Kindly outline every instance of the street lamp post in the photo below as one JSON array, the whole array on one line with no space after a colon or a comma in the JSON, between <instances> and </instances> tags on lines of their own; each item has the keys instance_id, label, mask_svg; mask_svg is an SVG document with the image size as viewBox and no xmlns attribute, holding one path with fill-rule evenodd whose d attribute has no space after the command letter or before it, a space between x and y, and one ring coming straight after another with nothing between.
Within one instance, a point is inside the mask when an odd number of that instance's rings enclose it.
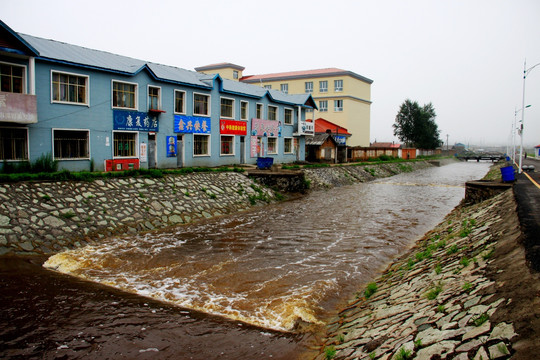
<instances>
[{"instance_id":1,"label":"street lamp post","mask_svg":"<svg viewBox=\"0 0 540 360\"><path fill-rule=\"evenodd\" d=\"M522 174L522 167L523 147L523 137L524 125L525 103L525 84L526 78L531 71L536 67L540 65L540 63L537 64L533 66L528 69L526 67L526 60L524 63L523 88L523 92L522 105L521 112L522 110L521 131L520 130L521 139L520 152L519 167L518 172Z\"/></svg>"}]
</instances>

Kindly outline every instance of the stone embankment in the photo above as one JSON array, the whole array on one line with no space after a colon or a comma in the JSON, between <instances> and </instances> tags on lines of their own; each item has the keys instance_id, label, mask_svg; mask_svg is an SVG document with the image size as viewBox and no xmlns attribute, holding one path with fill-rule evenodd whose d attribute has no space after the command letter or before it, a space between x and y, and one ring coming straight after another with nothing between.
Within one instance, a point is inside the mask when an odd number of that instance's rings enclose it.
<instances>
[{"instance_id":1,"label":"stone embankment","mask_svg":"<svg viewBox=\"0 0 540 360\"><path fill-rule=\"evenodd\" d=\"M538 277L527 270L523 253L518 240L521 235L514 197L511 189L479 204L458 207L437 227L420 239L412 249L396 260L377 278L371 283L328 325L326 338L317 359L460 359L528 359L537 356L530 353L529 334L525 334L531 314L525 310L538 303L539 286ZM518 264L517 269L509 270L510 264ZM521 281L532 276L534 280L527 283ZM520 308L521 314L517 316L511 313Z\"/></svg>"},{"instance_id":2,"label":"stone embankment","mask_svg":"<svg viewBox=\"0 0 540 360\"><path fill-rule=\"evenodd\" d=\"M279 197L275 191L259 184L244 174L232 172L226 173L214 173L210 172L179 175L168 175L162 178L106 178L89 182L64 181L48 182L25 182L0 184L0 254L52 254L63 250L82 246L105 237L130 234L158 229L245 210L255 205L264 204ZM316 189L371 180L431 166L425 162L319 168L305 170L306 182Z\"/></svg>"}]
</instances>

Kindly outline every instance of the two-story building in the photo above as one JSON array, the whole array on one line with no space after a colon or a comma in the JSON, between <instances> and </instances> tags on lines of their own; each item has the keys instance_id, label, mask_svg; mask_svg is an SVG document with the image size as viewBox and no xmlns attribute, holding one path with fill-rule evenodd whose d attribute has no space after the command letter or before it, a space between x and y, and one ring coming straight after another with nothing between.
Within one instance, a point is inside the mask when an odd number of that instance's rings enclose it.
<instances>
[{"instance_id":1,"label":"two-story building","mask_svg":"<svg viewBox=\"0 0 540 360\"><path fill-rule=\"evenodd\" d=\"M276 164L305 160L305 134L312 135L306 129L305 110L317 107L310 94L291 95L232 80L221 76L196 72L32 36L17 33L0 20L0 162L32 162L46 154L59 162L59 168L73 171L86 170L110 170L134 168L173 168L187 166L216 166L248 163L255 164L258 156L273 157Z\"/></svg>"}]
</instances>

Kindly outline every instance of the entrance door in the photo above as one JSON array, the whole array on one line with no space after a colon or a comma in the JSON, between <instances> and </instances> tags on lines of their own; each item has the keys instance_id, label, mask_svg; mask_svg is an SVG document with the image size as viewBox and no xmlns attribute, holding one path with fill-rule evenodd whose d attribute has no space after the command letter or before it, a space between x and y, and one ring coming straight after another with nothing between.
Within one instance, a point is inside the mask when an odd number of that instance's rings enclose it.
<instances>
[{"instance_id":1,"label":"entrance door","mask_svg":"<svg viewBox=\"0 0 540 360\"><path fill-rule=\"evenodd\" d=\"M245 136L240 136L240 164L245 164Z\"/></svg>"},{"instance_id":2,"label":"entrance door","mask_svg":"<svg viewBox=\"0 0 540 360\"><path fill-rule=\"evenodd\" d=\"M183 167L183 136L181 135L177 135L177 167L179 168Z\"/></svg>"},{"instance_id":3,"label":"entrance door","mask_svg":"<svg viewBox=\"0 0 540 360\"><path fill-rule=\"evenodd\" d=\"M155 169L157 164L156 155L156 135L154 134L149 134L148 137L148 167L151 169Z\"/></svg>"}]
</instances>

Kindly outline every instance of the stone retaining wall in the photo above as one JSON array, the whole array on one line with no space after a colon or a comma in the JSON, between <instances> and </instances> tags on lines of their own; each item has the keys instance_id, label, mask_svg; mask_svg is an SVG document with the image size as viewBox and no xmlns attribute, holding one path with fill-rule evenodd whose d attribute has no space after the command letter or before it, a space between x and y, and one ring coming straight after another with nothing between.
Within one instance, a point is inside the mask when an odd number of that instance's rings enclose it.
<instances>
[{"instance_id":1,"label":"stone retaining wall","mask_svg":"<svg viewBox=\"0 0 540 360\"><path fill-rule=\"evenodd\" d=\"M275 194L270 190L256 184L244 175L237 173L198 173L186 175L172 175L161 178L115 178L84 182L65 181L57 182L24 182L12 184L0 184L0 255L8 253L27 254L49 254L70 248L82 246L93 240L108 236L135 233L191 222L196 219L213 217L246 209L262 200L272 199Z\"/></svg>"}]
</instances>

